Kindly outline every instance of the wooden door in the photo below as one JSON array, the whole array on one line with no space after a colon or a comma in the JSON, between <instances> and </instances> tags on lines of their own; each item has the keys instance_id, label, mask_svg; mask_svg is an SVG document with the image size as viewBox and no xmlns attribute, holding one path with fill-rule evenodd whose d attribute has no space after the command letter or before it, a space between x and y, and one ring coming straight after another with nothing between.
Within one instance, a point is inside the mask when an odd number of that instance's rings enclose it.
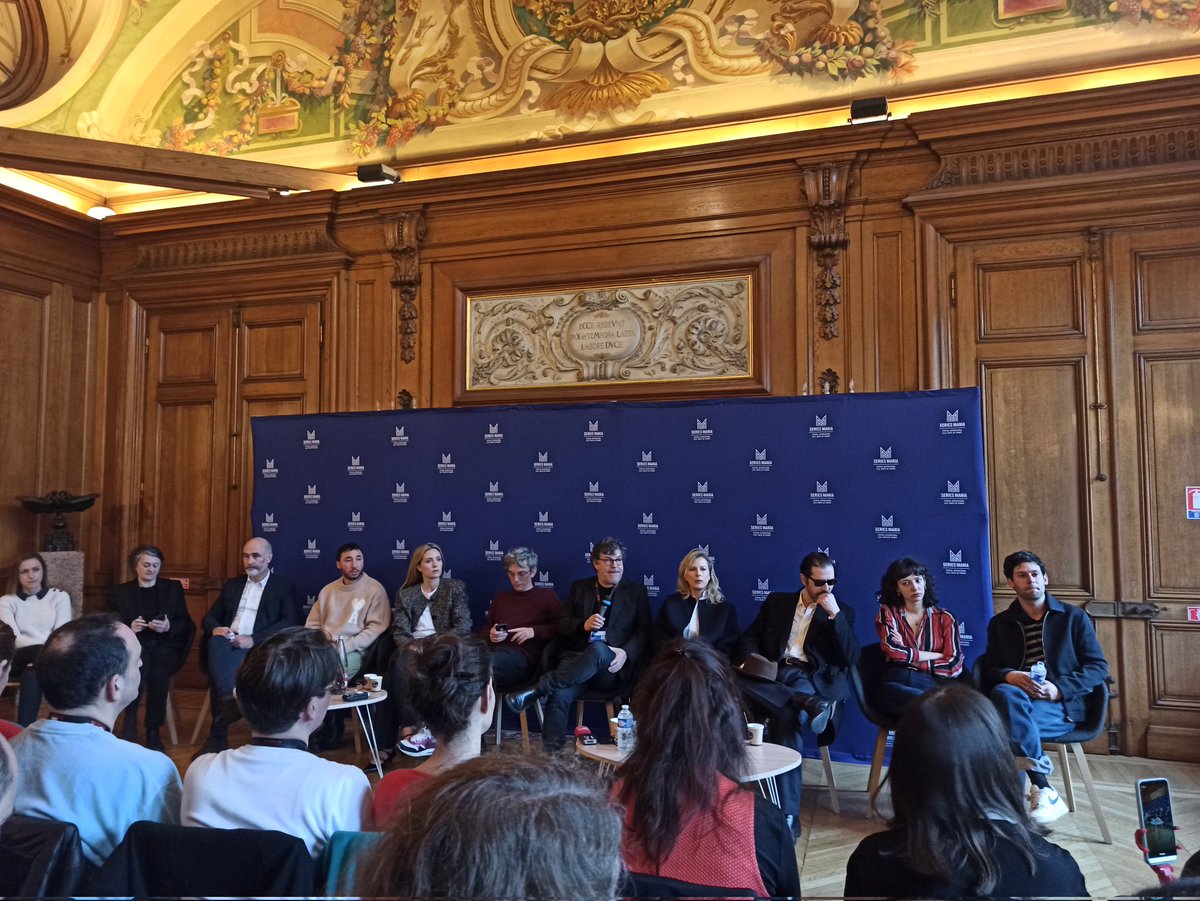
<instances>
[{"instance_id":1,"label":"wooden door","mask_svg":"<svg viewBox=\"0 0 1200 901\"><path fill-rule=\"evenodd\" d=\"M1122 669L1130 753L1166 759L1200 761L1200 623L1188 617L1200 615L1200 520L1186 518L1187 487L1200 486L1200 286L1200 228L1190 224L1171 228L1115 231L1106 246L1114 311L1114 379L1121 389L1114 397L1118 478L1118 597L1122 619Z\"/></svg>"},{"instance_id":2,"label":"wooden door","mask_svg":"<svg viewBox=\"0 0 1200 901\"><path fill-rule=\"evenodd\" d=\"M1001 240L957 245L954 268L955 357L957 385L978 385L981 390L990 511L993 596L997 611L1014 599L1001 570L1004 557L1017 549L1031 549L1046 562L1050 592L1064 602L1089 605L1113 599L1110 456L1106 382L1102 379L1107 333L1096 313L1101 300L1094 281L1098 259L1095 240L1076 234L1048 238ZM1118 637L1112 623L1097 619L1097 629L1110 663L1120 660Z\"/></svg>"},{"instance_id":3,"label":"wooden door","mask_svg":"<svg viewBox=\"0 0 1200 901\"><path fill-rule=\"evenodd\" d=\"M955 246L952 303L957 384L981 386L991 516L994 595L998 610L1012 599L1000 569L1005 554L1027 547L1046 559L1051 591L1065 602L1088 605L1118 686L1110 734L1094 742L1090 750L1200 760L1200 693L1199 624L1187 622L1187 605L1200 605L1200 567L1196 563L1200 522L1184 519L1184 486L1198 481L1192 455L1200 437L1200 311L1188 289L1200 282L1200 229L1147 232L1133 229L964 243Z\"/></svg>"},{"instance_id":4,"label":"wooden door","mask_svg":"<svg viewBox=\"0 0 1200 901\"><path fill-rule=\"evenodd\" d=\"M248 510L252 501L253 469L250 416L318 411L320 404L321 352L321 303L314 301L224 304L202 309L155 309L147 316L145 432L143 437L141 539L161 545L167 557L164 575L185 580L189 612L197 624L215 599L224 580L239 571L241 546L252 533ZM178 679L182 685L202 684L193 657Z\"/></svg>"}]
</instances>

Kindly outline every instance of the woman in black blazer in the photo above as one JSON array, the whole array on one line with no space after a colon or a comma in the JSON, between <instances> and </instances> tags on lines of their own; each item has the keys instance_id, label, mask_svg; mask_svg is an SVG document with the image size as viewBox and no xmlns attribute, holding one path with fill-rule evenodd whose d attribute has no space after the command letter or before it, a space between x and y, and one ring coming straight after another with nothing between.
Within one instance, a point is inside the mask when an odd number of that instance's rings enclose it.
<instances>
[{"instance_id":1,"label":"woman in black blazer","mask_svg":"<svg viewBox=\"0 0 1200 901\"><path fill-rule=\"evenodd\" d=\"M705 641L728 657L736 644L739 632L736 608L725 600L711 558L706 550L698 548L688 551L678 568L677 592L667 597L658 611L653 628L655 649L675 639L682 638Z\"/></svg>"},{"instance_id":2,"label":"woman in black blazer","mask_svg":"<svg viewBox=\"0 0 1200 901\"><path fill-rule=\"evenodd\" d=\"M164 749L159 733L164 722L170 679L182 666L194 637L195 627L187 611L181 583L172 579L158 578L165 558L162 550L156 546L144 545L134 549L128 558L135 579L112 587L109 606L137 635L141 644L141 685L137 699L126 709L120 737L132 741L137 741L137 710L142 697L146 698L145 727L145 747L160 751Z\"/></svg>"}]
</instances>

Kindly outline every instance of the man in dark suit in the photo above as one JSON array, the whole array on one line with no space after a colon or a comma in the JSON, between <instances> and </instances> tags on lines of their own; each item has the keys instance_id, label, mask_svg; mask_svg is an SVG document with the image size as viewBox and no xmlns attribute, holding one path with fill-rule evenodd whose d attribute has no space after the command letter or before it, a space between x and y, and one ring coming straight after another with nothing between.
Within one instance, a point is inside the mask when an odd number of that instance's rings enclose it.
<instances>
[{"instance_id":1,"label":"man in dark suit","mask_svg":"<svg viewBox=\"0 0 1200 901\"><path fill-rule=\"evenodd\" d=\"M618 539L607 537L595 543L590 556L597 575L573 582L558 622L558 634L562 650L556 667L543 674L533 689L508 695L505 702L518 713L540 698L545 698L545 717L543 725L543 744L548 752L562 750L569 708L584 689L617 692L628 688L649 638L650 614L646 591L642 585L622 580L625 547Z\"/></svg>"},{"instance_id":2,"label":"man in dark suit","mask_svg":"<svg viewBox=\"0 0 1200 901\"><path fill-rule=\"evenodd\" d=\"M207 668L210 684L213 718L209 737L196 756L226 749L228 729L241 715L233 695L234 678L238 667L250 649L286 627L304 624L294 584L269 569L273 554L270 542L260 538L253 538L244 545L242 556L245 576L227 580L219 597L202 620L201 664Z\"/></svg>"},{"instance_id":3,"label":"man in dark suit","mask_svg":"<svg viewBox=\"0 0 1200 901\"><path fill-rule=\"evenodd\" d=\"M833 592L836 582L834 561L824 553L812 552L803 559L800 569L802 588L799 594L777 592L769 595L752 624L743 634L738 644L738 675L744 698L753 715L769 717L768 740L801 750L800 729L807 722L818 735L828 727L832 700L848 700L851 691L848 672L860 653L853 629L853 609L839 604ZM794 837L799 837L800 768L778 778L781 806L791 824ZM759 655L760 667L756 668L750 655ZM773 679L768 672L772 665L778 666Z\"/></svg>"}]
</instances>

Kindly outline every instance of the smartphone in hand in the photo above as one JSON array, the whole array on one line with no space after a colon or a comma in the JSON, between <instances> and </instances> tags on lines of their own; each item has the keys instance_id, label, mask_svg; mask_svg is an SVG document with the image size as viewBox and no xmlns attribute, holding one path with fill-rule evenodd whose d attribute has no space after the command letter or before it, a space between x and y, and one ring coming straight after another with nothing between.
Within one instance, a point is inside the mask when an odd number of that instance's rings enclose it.
<instances>
[{"instance_id":1,"label":"smartphone in hand","mask_svg":"<svg viewBox=\"0 0 1200 901\"><path fill-rule=\"evenodd\" d=\"M1170 863L1177 859L1176 840L1168 781L1164 778L1140 779L1137 784L1137 796L1140 827L1145 830L1145 841L1144 856L1148 865L1153 866Z\"/></svg>"}]
</instances>

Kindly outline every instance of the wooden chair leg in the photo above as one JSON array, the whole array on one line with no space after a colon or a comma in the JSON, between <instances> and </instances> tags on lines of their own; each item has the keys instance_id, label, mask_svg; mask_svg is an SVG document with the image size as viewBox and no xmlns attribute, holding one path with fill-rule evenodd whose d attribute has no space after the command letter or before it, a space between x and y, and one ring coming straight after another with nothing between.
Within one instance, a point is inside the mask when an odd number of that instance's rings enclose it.
<instances>
[{"instance_id":1,"label":"wooden chair leg","mask_svg":"<svg viewBox=\"0 0 1200 901\"><path fill-rule=\"evenodd\" d=\"M204 700L197 719L191 738L190 743L194 745L198 743L200 734L206 719L211 713L211 695L207 690L204 696Z\"/></svg>"},{"instance_id":2,"label":"wooden chair leg","mask_svg":"<svg viewBox=\"0 0 1200 901\"><path fill-rule=\"evenodd\" d=\"M1096 789L1084 751L1080 743L1073 743L1071 747L1084 782L1101 834L1103 843L1112 845L1112 839L1101 802Z\"/></svg>"},{"instance_id":3,"label":"wooden chair leg","mask_svg":"<svg viewBox=\"0 0 1200 901\"><path fill-rule=\"evenodd\" d=\"M881 727L878 732L869 775L868 788L868 797L867 818L873 818L874 812L869 802L880 782L883 760L886 749L887 739L890 731Z\"/></svg>"},{"instance_id":4,"label":"wooden chair leg","mask_svg":"<svg viewBox=\"0 0 1200 901\"><path fill-rule=\"evenodd\" d=\"M576 708L577 712L576 728L583 725L584 709L584 701L577 700Z\"/></svg>"},{"instance_id":5,"label":"wooden chair leg","mask_svg":"<svg viewBox=\"0 0 1200 901\"><path fill-rule=\"evenodd\" d=\"M529 733L527 711L522 710L519 716L520 725L525 753L529 755L531 748ZM499 739L496 743L499 744Z\"/></svg>"},{"instance_id":6,"label":"wooden chair leg","mask_svg":"<svg viewBox=\"0 0 1200 901\"><path fill-rule=\"evenodd\" d=\"M831 810L835 813L840 813L840 804L838 798L836 782L832 768L831 759L828 747L823 745L820 750L829 792Z\"/></svg>"},{"instance_id":7,"label":"wooden chair leg","mask_svg":"<svg viewBox=\"0 0 1200 901\"><path fill-rule=\"evenodd\" d=\"M1073 781L1069 764L1068 745L1057 745L1060 768L1062 772L1062 781L1069 811L1074 812L1076 809L1076 805ZM1078 745L1072 745L1072 747L1078 747Z\"/></svg>"},{"instance_id":8,"label":"wooden chair leg","mask_svg":"<svg viewBox=\"0 0 1200 901\"><path fill-rule=\"evenodd\" d=\"M168 689L168 694L166 708L166 725L172 746L177 746L179 742L177 726L176 707L174 699L173 680Z\"/></svg>"},{"instance_id":9,"label":"wooden chair leg","mask_svg":"<svg viewBox=\"0 0 1200 901\"><path fill-rule=\"evenodd\" d=\"M355 751L356 755L362 754L362 734L361 725L356 712L348 711L344 711L347 717L350 721L350 727L353 733Z\"/></svg>"}]
</instances>

